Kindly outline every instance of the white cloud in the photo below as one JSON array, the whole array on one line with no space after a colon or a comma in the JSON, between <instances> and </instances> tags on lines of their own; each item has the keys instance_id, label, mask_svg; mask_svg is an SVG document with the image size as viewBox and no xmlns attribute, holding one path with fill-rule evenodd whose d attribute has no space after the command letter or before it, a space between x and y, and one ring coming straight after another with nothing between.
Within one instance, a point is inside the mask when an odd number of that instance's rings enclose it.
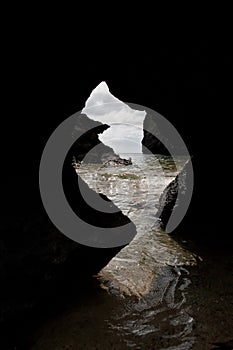
<instances>
[{"instance_id":1,"label":"white cloud","mask_svg":"<svg viewBox=\"0 0 233 350\"><path fill-rule=\"evenodd\" d=\"M141 142L143 135L143 123L146 113L145 111L138 111L131 108L111 94L107 85L105 82L101 82L92 92L90 96L87 100L84 109L81 111L84 113L90 118L96 121L110 125L110 128L100 135L100 139L107 145L113 148L116 153L141 153Z\"/></svg>"},{"instance_id":2,"label":"white cloud","mask_svg":"<svg viewBox=\"0 0 233 350\"><path fill-rule=\"evenodd\" d=\"M135 127L129 124L114 124L102 134L99 137L102 142L108 145L114 149L116 153L141 153L141 141L143 136L143 132L142 128Z\"/></svg>"}]
</instances>

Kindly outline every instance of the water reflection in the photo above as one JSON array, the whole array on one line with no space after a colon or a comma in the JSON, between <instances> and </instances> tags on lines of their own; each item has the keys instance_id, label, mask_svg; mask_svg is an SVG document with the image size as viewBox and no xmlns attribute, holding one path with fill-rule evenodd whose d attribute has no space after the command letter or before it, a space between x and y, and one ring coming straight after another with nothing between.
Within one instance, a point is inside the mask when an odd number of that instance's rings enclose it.
<instances>
[{"instance_id":1,"label":"water reflection","mask_svg":"<svg viewBox=\"0 0 233 350\"><path fill-rule=\"evenodd\" d=\"M148 294L144 296L139 300L127 301L124 312L115 316L108 320L108 324L112 332L117 331L118 336L122 336L127 346L132 348L143 349L146 344L150 344L156 349L191 349L194 342L194 336L192 335L194 320L189 313L189 308L186 304L185 290L191 282L188 276L189 272L185 269L181 267L170 268L169 270L167 267L154 284L154 289Z\"/></svg>"},{"instance_id":2,"label":"water reflection","mask_svg":"<svg viewBox=\"0 0 233 350\"><path fill-rule=\"evenodd\" d=\"M157 157L149 155L131 155L133 162L131 166L125 167L89 165L84 165L78 168L77 172L88 185L96 191L103 193L116 204L125 215L127 215L136 226L137 234L132 242L118 253L100 273L99 278L103 283L103 287L115 293L123 293L129 295L136 295L140 297L150 292L153 282L161 273L161 269L166 265L175 266L193 264L196 262L195 257L184 249L155 225L155 215L160 196L166 186L176 175L185 162L185 159L178 159L178 170L174 165L174 161L168 157Z\"/></svg>"},{"instance_id":3,"label":"water reflection","mask_svg":"<svg viewBox=\"0 0 233 350\"><path fill-rule=\"evenodd\" d=\"M87 183L89 187L95 190L96 192L105 194L120 210L134 222L137 228L137 236L144 234L146 230L151 228L154 224L155 220L156 208L158 204L160 196L164 189L176 175L187 160L181 157L176 160L177 169L172 158L168 157L162 157L150 155L136 154L120 154L124 158L132 158L133 164L129 166L116 166L106 165L86 164L79 167L77 172L83 180Z\"/></svg>"},{"instance_id":4,"label":"water reflection","mask_svg":"<svg viewBox=\"0 0 233 350\"><path fill-rule=\"evenodd\" d=\"M106 320L110 333L116 334L124 340L126 346L130 348L142 349L146 338L146 343L162 349L190 349L194 341L192 334L194 319L190 316L186 301L185 292L190 283L189 273L185 266L196 264L197 257L183 248L155 224L155 214L160 196L166 186L176 175L183 166L186 160L181 158L176 160L177 168L171 158L146 155L131 155L134 165L123 168L119 167L85 165L78 169L78 173L91 188L108 196L136 225L137 234L133 241L119 252L98 275L102 286L115 296L131 296L124 305L124 309Z\"/></svg>"}]
</instances>

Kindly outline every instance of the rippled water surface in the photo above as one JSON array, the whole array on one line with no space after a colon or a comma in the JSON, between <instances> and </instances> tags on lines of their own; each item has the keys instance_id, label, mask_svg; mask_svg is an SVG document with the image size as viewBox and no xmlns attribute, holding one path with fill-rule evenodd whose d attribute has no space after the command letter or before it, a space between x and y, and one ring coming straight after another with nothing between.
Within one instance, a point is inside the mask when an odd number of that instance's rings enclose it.
<instances>
[{"instance_id":1,"label":"rippled water surface","mask_svg":"<svg viewBox=\"0 0 233 350\"><path fill-rule=\"evenodd\" d=\"M225 342L231 339L233 319L233 284L232 280L233 262L232 256L208 255L204 252L199 252L201 257L187 250L155 225L155 215L159 197L166 186L175 176L185 163L185 159L179 158L176 168L170 158L140 155L131 156L134 164L128 167L103 165L82 165L76 170L86 183L97 192L101 192L108 196L136 225L137 235L129 245L120 251L99 274L99 281L94 277L89 291L82 299L71 305L58 317L50 319L42 328L36 336L34 350L43 349L98 349L103 350L112 349L143 349L147 350L158 349L180 350L197 349L215 349L214 342Z\"/></svg>"},{"instance_id":2,"label":"rippled water surface","mask_svg":"<svg viewBox=\"0 0 233 350\"><path fill-rule=\"evenodd\" d=\"M176 165L170 157L162 157L150 155L136 154L123 154L122 157L127 158L131 157L133 164L128 166L104 165L97 165L93 164L87 165L81 165L76 171L88 185L97 192L100 192L108 196L120 210L134 222L137 228L138 235L144 234L146 230L152 227L155 221L156 206L158 205L159 198L163 190L176 175L185 163L186 159L180 157L176 161Z\"/></svg>"},{"instance_id":3,"label":"rippled water surface","mask_svg":"<svg viewBox=\"0 0 233 350\"><path fill-rule=\"evenodd\" d=\"M103 193L114 202L124 214L128 216L136 226L137 234L132 242L118 253L104 269L99 273L100 279L104 282L104 286L111 290L115 289L128 295L134 295L141 296L149 293L153 286L153 282L163 269L163 275L165 272L164 265L177 266L195 263L195 258L188 252L183 249L172 239L165 232L161 232L155 224L155 215L161 193L182 167L186 159L180 158L176 160L177 166L171 158L139 154L137 155L132 155L133 164L125 167L109 165L109 164L101 166L95 165L86 165L78 167L77 172L87 184L97 192ZM168 279L170 277L170 272L167 266ZM127 158L128 154L123 156Z\"/></svg>"}]
</instances>

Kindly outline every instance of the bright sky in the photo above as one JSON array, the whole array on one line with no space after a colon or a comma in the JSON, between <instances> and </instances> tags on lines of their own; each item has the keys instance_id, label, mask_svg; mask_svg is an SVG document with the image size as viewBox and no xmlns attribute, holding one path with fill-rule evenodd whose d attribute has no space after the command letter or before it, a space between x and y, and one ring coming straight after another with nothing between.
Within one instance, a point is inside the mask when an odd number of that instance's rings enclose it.
<instances>
[{"instance_id":1,"label":"bright sky","mask_svg":"<svg viewBox=\"0 0 233 350\"><path fill-rule=\"evenodd\" d=\"M81 111L84 113L90 118L96 121L110 125L110 128L103 133L99 135L99 139L104 143L114 149L115 153L121 154L122 153L142 153L142 148L141 141L143 137L143 123L146 113L145 111L138 111L131 108L111 94L107 85L106 82L101 82L92 92L90 96L87 100L84 109Z\"/></svg>"}]
</instances>

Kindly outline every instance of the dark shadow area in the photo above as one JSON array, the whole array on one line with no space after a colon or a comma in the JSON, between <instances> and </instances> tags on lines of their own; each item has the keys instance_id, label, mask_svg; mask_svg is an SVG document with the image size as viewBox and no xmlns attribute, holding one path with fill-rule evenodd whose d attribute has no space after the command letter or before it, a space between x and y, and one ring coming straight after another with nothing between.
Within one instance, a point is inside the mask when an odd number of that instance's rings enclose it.
<instances>
[{"instance_id":1,"label":"dark shadow area","mask_svg":"<svg viewBox=\"0 0 233 350\"><path fill-rule=\"evenodd\" d=\"M32 39L25 44L27 54L23 54L23 43L20 37L20 55L12 54L10 67L6 70L8 79L3 92L9 92L9 96L5 99L7 113L3 113L1 173L1 235L0 239L1 325L4 339L0 346L5 350L15 348L25 350L30 341L29 335L38 322L43 322L50 313L50 307L54 313L74 298L81 298L94 288L89 278L94 273L117 253L117 249L105 250L79 246L57 231L50 222L41 203L38 185L38 174L41 155L46 142L53 131L62 121L83 108L85 102L91 91L102 81L106 81L112 94L122 101L141 104L157 111L170 121L182 136L193 158L194 174L194 191L192 201L187 213L178 230L184 239L198 244L197 250L206 249L211 256L221 247L223 261L225 249L232 251L232 237L231 220L233 192L231 175L232 151L232 130L231 126L232 110L232 57L230 41L224 40L225 34L212 37L202 34L201 38L194 40L190 38L178 41L178 37L153 41L155 53L145 45L145 38L137 39L138 51L130 50L127 55L117 55L113 39L114 49L112 53L94 53L92 44L90 55L84 50L74 53L73 42L71 48L65 52L66 60L60 58L61 49L59 41L59 54L49 56L49 50L42 49L43 54L39 55L38 48L31 54ZM221 269L212 277L217 279L221 274ZM158 153L157 148L153 148L153 153ZM233 327L226 322L225 327Z\"/></svg>"},{"instance_id":2,"label":"dark shadow area","mask_svg":"<svg viewBox=\"0 0 233 350\"><path fill-rule=\"evenodd\" d=\"M6 349L30 349L30 334L38 325L52 315L59 313L71 302L83 298L92 290L94 284L92 276L99 272L119 251L123 247L111 248L93 248L79 244L71 240L57 230L48 217L39 196L39 188L32 192L33 187L29 180L25 185L26 178L20 177L20 186L15 182L8 184L12 192L12 198L8 194L4 200L4 219L1 223L0 253L1 257L0 273L1 283L1 297L0 301L1 309L0 326L3 337L0 344ZM91 132L85 133L85 127L90 127L91 120L82 115L83 121L77 120L77 125L83 134L81 145L79 140L71 148L68 153L63 166L63 186L68 202L76 214L85 221L95 226L108 228L121 226L131 222L120 210L112 214L106 214L93 209L86 204L79 190L78 183L78 177L72 165L73 156L82 159L95 145L100 143L98 133L104 131L108 126L95 125ZM97 163L101 160L102 152L114 155L113 150L101 144L100 153L93 155ZM80 179L85 192L92 196L100 196L93 191ZM117 209L115 205L105 196L101 195L107 206ZM129 229L136 234L135 224L131 224Z\"/></svg>"},{"instance_id":3,"label":"dark shadow area","mask_svg":"<svg viewBox=\"0 0 233 350\"><path fill-rule=\"evenodd\" d=\"M200 249L206 247L214 253L215 250L219 250L232 252L233 246L233 239L228 221L230 217L226 214L229 209L227 201L218 203L219 199L219 194L213 195L218 188L212 188L212 192L208 187L208 180L206 177L206 186L202 183L198 182L194 184L194 190L192 200L185 216L182 221L178 226L171 234L172 237L180 241L187 240L195 244L200 246ZM160 207L157 214L161 221L162 226L166 231L166 226L172 213L176 213L178 206L185 202L189 184L190 183L188 167L186 166L166 188L160 199ZM193 156L192 161L194 169L194 182L196 178L195 173L197 160ZM176 203L177 196L180 189L181 195L180 202ZM213 207L213 213L208 212ZM201 202L206 198L206 202ZM204 173L201 180L205 177ZM225 192L222 196L226 196ZM199 190L197 192L197 185ZM199 178L198 173L197 178Z\"/></svg>"}]
</instances>

